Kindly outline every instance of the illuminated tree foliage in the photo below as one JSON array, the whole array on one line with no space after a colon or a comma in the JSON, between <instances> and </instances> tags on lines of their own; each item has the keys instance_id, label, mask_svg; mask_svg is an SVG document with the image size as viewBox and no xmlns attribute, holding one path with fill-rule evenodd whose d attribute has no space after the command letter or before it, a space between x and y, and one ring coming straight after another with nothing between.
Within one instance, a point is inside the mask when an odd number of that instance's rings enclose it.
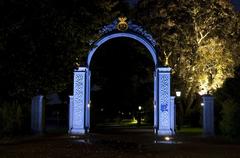
<instances>
[{"instance_id":1,"label":"illuminated tree foliage","mask_svg":"<svg viewBox=\"0 0 240 158\"><path fill-rule=\"evenodd\" d=\"M199 83L199 87L200 91L199 92L202 96L202 94L211 93L218 88L221 87L225 79L232 76L233 74L233 69L235 65L233 60L233 56L230 50L225 47L225 43L218 38L216 37L214 38L209 39L205 40L206 44L204 45L199 46L197 51L198 51L199 56L196 61L197 63L193 68L192 70L193 72L197 70L194 77L192 78L196 79L197 83Z\"/></svg>"},{"instance_id":2,"label":"illuminated tree foliage","mask_svg":"<svg viewBox=\"0 0 240 158\"><path fill-rule=\"evenodd\" d=\"M239 20L229 1L219 0L165 0L161 1L153 0L145 0L140 3L138 7L137 18L140 19L143 25L147 25L148 29L152 32L157 41L160 50L159 54L162 62L163 63L168 54L172 54L170 57L170 65L173 69L173 77L175 89L181 89L188 110L192 105L196 96L196 94L211 93L217 88L221 86L224 80L228 77L232 76L234 67L237 63L239 58L239 52L235 51L239 48L239 43L237 39L239 36L239 24Z\"/></svg>"},{"instance_id":3,"label":"illuminated tree foliage","mask_svg":"<svg viewBox=\"0 0 240 158\"><path fill-rule=\"evenodd\" d=\"M195 72L193 79L196 80L199 87L198 91L201 95L203 94L210 93L215 90L222 85L223 81L228 77L232 76L233 72L234 65L232 51L227 46L227 42L232 42L229 38L230 34L235 31L234 28L229 27L229 24L234 25L235 20L235 16L233 10L230 5L227 1L219 1L213 0L211 1L205 1L195 2L191 11L191 17L193 18L193 22L195 37L197 44L197 48L196 52L197 54L197 58L194 63L193 70L197 70L197 76Z\"/></svg>"}]
</instances>

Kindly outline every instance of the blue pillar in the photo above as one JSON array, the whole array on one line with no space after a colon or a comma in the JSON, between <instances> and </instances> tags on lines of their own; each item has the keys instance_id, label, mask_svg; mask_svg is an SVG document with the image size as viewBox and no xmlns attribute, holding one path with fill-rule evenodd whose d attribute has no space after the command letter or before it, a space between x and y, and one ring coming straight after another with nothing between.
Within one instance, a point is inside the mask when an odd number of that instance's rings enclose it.
<instances>
[{"instance_id":1,"label":"blue pillar","mask_svg":"<svg viewBox=\"0 0 240 158\"><path fill-rule=\"evenodd\" d=\"M170 105L171 105L170 86L170 78L171 68L167 67L160 67L162 68L157 68L157 99L158 117L158 127L157 134L160 136L170 136L174 134L174 133L171 129L171 118L172 120L171 113L171 109Z\"/></svg>"},{"instance_id":2,"label":"blue pillar","mask_svg":"<svg viewBox=\"0 0 240 158\"><path fill-rule=\"evenodd\" d=\"M172 134L175 134L176 124L176 109L175 100L175 96L171 96L170 112L171 118L171 128Z\"/></svg>"},{"instance_id":3,"label":"blue pillar","mask_svg":"<svg viewBox=\"0 0 240 158\"><path fill-rule=\"evenodd\" d=\"M72 120L72 126L70 130L70 134L85 134L86 130L85 126L86 110L87 105L86 98L86 86L87 72L87 68L83 67L81 67L74 71L74 84L73 95Z\"/></svg>"},{"instance_id":4,"label":"blue pillar","mask_svg":"<svg viewBox=\"0 0 240 158\"><path fill-rule=\"evenodd\" d=\"M213 96L207 95L203 95L203 97L202 97L204 105L203 106L203 134L206 136L213 136L214 134L214 100Z\"/></svg>"},{"instance_id":5,"label":"blue pillar","mask_svg":"<svg viewBox=\"0 0 240 158\"><path fill-rule=\"evenodd\" d=\"M86 109L85 124L86 131L89 132L90 126L90 109L91 105L90 96L90 84L91 78L90 80L91 76L91 73L89 69L86 69L86 78L87 76L86 81L86 106L85 104L86 108L84 109Z\"/></svg>"},{"instance_id":6,"label":"blue pillar","mask_svg":"<svg viewBox=\"0 0 240 158\"><path fill-rule=\"evenodd\" d=\"M33 132L39 133L43 132L44 121L43 114L44 116L43 98L45 98L41 95L37 95L39 96L36 96L32 98L31 113L31 128Z\"/></svg>"},{"instance_id":7,"label":"blue pillar","mask_svg":"<svg viewBox=\"0 0 240 158\"><path fill-rule=\"evenodd\" d=\"M69 128L68 132L71 133L71 129L73 128L73 96L69 96Z\"/></svg>"},{"instance_id":8,"label":"blue pillar","mask_svg":"<svg viewBox=\"0 0 240 158\"><path fill-rule=\"evenodd\" d=\"M158 128L158 118L159 120L158 112L157 97L158 94L157 89L157 83L158 85L157 80L157 73L158 73L156 68L156 71L154 73L154 99L153 103L154 107L154 133L157 134Z\"/></svg>"}]
</instances>

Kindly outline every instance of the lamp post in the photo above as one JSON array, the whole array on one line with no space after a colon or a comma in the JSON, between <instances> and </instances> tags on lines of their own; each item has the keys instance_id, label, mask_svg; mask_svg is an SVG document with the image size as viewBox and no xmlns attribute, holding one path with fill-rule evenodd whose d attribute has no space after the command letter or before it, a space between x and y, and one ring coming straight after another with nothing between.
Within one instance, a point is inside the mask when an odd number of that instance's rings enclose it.
<instances>
[{"instance_id":1,"label":"lamp post","mask_svg":"<svg viewBox=\"0 0 240 158\"><path fill-rule=\"evenodd\" d=\"M181 91L176 91L176 111L177 115L175 119L176 120L177 128L179 131L180 129L182 124L183 116L183 110L181 104L181 97L180 99L181 95Z\"/></svg>"},{"instance_id":2,"label":"lamp post","mask_svg":"<svg viewBox=\"0 0 240 158\"><path fill-rule=\"evenodd\" d=\"M137 123L140 128L141 122L141 113L142 107L140 106L138 106L138 112Z\"/></svg>"}]
</instances>

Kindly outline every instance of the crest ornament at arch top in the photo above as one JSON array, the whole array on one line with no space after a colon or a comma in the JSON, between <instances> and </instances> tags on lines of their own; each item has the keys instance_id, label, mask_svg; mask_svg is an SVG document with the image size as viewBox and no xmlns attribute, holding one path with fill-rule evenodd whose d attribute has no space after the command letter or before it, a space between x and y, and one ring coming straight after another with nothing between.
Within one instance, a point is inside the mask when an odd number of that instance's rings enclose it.
<instances>
[{"instance_id":1,"label":"crest ornament at arch top","mask_svg":"<svg viewBox=\"0 0 240 158\"><path fill-rule=\"evenodd\" d=\"M128 31L133 32L142 36L148 40L154 47L157 45L157 42L153 39L152 35L151 35L141 26L136 24L131 21L127 21L127 18L125 17L119 17L118 19L113 21L112 23L105 26L101 29L99 30L99 34L102 35L107 34L114 31L122 31L120 32Z\"/></svg>"},{"instance_id":2,"label":"crest ornament at arch top","mask_svg":"<svg viewBox=\"0 0 240 158\"><path fill-rule=\"evenodd\" d=\"M117 29L120 31L126 31L128 28L128 23L126 22L127 18L125 17L119 17L118 19L119 21L117 25Z\"/></svg>"}]
</instances>

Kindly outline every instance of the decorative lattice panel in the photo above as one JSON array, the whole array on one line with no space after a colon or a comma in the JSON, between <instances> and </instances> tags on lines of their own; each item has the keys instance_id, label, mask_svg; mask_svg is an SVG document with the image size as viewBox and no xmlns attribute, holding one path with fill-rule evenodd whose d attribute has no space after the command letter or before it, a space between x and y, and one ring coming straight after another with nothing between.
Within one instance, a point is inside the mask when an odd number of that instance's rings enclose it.
<instances>
[{"instance_id":1,"label":"decorative lattice panel","mask_svg":"<svg viewBox=\"0 0 240 158\"><path fill-rule=\"evenodd\" d=\"M74 96L73 113L73 128L78 129L84 129L84 116L85 110L84 112L85 102L85 88L86 70L84 69L79 69L79 70L74 72Z\"/></svg>"}]
</instances>

